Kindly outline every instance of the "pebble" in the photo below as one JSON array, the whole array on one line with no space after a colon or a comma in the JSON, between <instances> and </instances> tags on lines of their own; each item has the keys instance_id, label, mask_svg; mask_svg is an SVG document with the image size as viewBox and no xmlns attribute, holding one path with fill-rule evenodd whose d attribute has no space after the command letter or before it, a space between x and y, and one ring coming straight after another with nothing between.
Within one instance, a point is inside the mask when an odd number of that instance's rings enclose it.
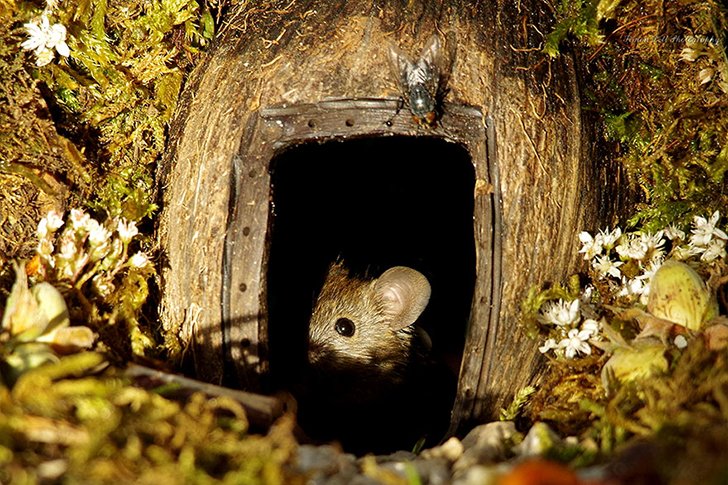
<instances>
[{"instance_id":1,"label":"pebble","mask_svg":"<svg viewBox=\"0 0 728 485\"><path fill-rule=\"evenodd\" d=\"M342 452L337 446L327 445L320 446L300 445L291 472L307 476L306 483L312 485L370 485L404 483L419 483L423 485L486 485L498 483L501 477L508 475L515 464L526 458L542 454L562 441L545 423L535 423L525 437L517 431L513 422L494 422L474 427L462 441L454 436L438 446L422 451L419 455L406 451L398 451L388 455L358 457Z\"/></svg>"}]
</instances>

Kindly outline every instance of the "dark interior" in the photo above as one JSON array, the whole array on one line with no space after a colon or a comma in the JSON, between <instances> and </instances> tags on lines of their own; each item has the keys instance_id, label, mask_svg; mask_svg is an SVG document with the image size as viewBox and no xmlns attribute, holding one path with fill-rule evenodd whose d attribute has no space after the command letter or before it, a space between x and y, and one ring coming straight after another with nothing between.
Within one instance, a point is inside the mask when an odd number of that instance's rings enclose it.
<instances>
[{"instance_id":1,"label":"dark interior","mask_svg":"<svg viewBox=\"0 0 728 485\"><path fill-rule=\"evenodd\" d=\"M473 294L475 259L473 235L473 206L474 170L468 152L461 146L431 137L378 137L306 143L287 148L271 160L272 210L268 275L269 345L272 389L290 390L299 397L300 421L307 435L324 440L339 440L351 451L360 452L407 448L410 437L389 436L375 443L360 442L353 436L339 436L336 429L320 433L326 418L310 410L318 405L305 402L311 397L301 397L306 361L307 325L317 295L330 264L340 258L355 275L375 278L391 266L402 265L411 267L426 275L433 289L430 302L418 322L429 334L433 342L433 352L453 376L443 388L432 391L452 405ZM437 417L444 422L449 421L449 407ZM428 385L436 387L440 382L434 379ZM367 417L379 423L379 416Z\"/></svg>"}]
</instances>

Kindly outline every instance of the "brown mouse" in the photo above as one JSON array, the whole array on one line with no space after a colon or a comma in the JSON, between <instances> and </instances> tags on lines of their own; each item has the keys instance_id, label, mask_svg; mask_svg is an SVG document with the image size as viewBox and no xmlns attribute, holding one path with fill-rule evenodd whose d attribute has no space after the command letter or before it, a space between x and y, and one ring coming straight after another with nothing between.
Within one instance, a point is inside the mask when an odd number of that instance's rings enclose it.
<instances>
[{"instance_id":1,"label":"brown mouse","mask_svg":"<svg viewBox=\"0 0 728 485\"><path fill-rule=\"evenodd\" d=\"M411 448L418 439L426 435L439 440L446 427L451 403L448 398L452 383L430 357L431 343L427 333L416 324L429 302L431 291L430 283L422 273L404 266L391 267L375 279L364 279L351 275L342 262L332 264L313 308L308 335L308 373L299 416L307 432L318 440L338 440L348 452L383 452L400 448Z\"/></svg>"},{"instance_id":2,"label":"brown mouse","mask_svg":"<svg viewBox=\"0 0 728 485\"><path fill-rule=\"evenodd\" d=\"M413 326L430 300L431 288L426 277L416 270L402 266L393 267L385 271L378 279L366 280L351 276L341 261L331 266L315 305L309 325L308 344L308 358L312 365L338 364L365 369L371 367L380 377L388 375L395 381L401 379L404 369L412 359L413 346L429 345L429 339L423 331Z\"/></svg>"}]
</instances>

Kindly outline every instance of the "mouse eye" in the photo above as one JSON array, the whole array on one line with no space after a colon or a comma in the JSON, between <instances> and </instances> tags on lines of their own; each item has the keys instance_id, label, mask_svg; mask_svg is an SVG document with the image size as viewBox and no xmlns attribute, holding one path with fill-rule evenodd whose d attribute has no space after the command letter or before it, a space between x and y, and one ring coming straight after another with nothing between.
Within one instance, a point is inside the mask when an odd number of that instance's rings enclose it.
<instances>
[{"instance_id":1,"label":"mouse eye","mask_svg":"<svg viewBox=\"0 0 728 485\"><path fill-rule=\"evenodd\" d=\"M355 325L350 319L344 318L339 318L335 324L335 329L338 334L345 337L350 337L354 335L355 331Z\"/></svg>"}]
</instances>

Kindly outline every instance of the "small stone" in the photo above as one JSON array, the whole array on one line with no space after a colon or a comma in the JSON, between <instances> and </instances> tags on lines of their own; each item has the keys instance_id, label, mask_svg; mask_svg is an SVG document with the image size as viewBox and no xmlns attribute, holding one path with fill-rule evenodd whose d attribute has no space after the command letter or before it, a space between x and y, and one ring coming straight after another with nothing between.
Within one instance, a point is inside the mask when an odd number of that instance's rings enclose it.
<instances>
[{"instance_id":1,"label":"small stone","mask_svg":"<svg viewBox=\"0 0 728 485\"><path fill-rule=\"evenodd\" d=\"M452 485L496 485L502 476L503 476L510 470L511 466L500 464L502 465L490 465L492 466L477 465L470 467L452 481Z\"/></svg>"},{"instance_id":2,"label":"small stone","mask_svg":"<svg viewBox=\"0 0 728 485\"><path fill-rule=\"evenodd\" d=\"M450 461L443 458L433 458L423 459L421 458L414 461L413 464L418 474L423 485L445 485L451 483Z\"/></svg>"},{"instance_id":3,"label":"small stone","mask_svg":"<svg viewBox=\"0 0 728 485\"><path fill-rule=\"evenodd\" d=\"M462 442L464 449L462 456L455 462L453 469L457 471L464 470L478 464L485 464L500 461L506 458L514 441L519 440L521 435L517 431L513 422L505 421L501 422L494 422L478 426L469 432Z\"/></svg>"},{"instance_id":4,"label":"small stone","mask_svg":"<svg viewBox=\"0 0 728 485\"><path fill-rule=\"evenodd\" d=\"M514 446L513 450L520 456L525 457L540 456L561 442L560 438L546 423L538 422L533 424L526 436L520 444Z\"/></svg>"},{"instance_id":5,"label":"small stone","mask_svg":"<svg viewBox=\"0 0 728 485\"><path fill-rule=\"evenodd\" d=\"M418 456L413 453L408 451L400 450L388 455L379 455L375 457L377 463L381 464L395 462L399 462L410 461L414 460Z\"/></svg>"},{"instance_id":6,"label":"small stone","mask_svg":"<svg viewBox=\"0 0 728 485\"><path fill-rule=\"evenodd\" d=\"M321 446L307 445L300 445L297 451L296 468L298 472L309 476L308 484L322 484L349 483L357 470L354 463L355 459L353 455L345 454L341 452L335 447L328 445ZM342 480L337 481L338 477Z\"/></svg>"},{"instance_id":7,"label":"small stone","mask_svg":"<svg viewBox=\"0 0 728 485\"><path fill-rule=\"evenodd\" d=\"M452 437L441 445L425 450L421 453L421 457L427 459L433 459L442 458L450 462L454 462L462 456L464 451L464 447L461 441L455 437Z\"/></svg>"}]
</instances>

